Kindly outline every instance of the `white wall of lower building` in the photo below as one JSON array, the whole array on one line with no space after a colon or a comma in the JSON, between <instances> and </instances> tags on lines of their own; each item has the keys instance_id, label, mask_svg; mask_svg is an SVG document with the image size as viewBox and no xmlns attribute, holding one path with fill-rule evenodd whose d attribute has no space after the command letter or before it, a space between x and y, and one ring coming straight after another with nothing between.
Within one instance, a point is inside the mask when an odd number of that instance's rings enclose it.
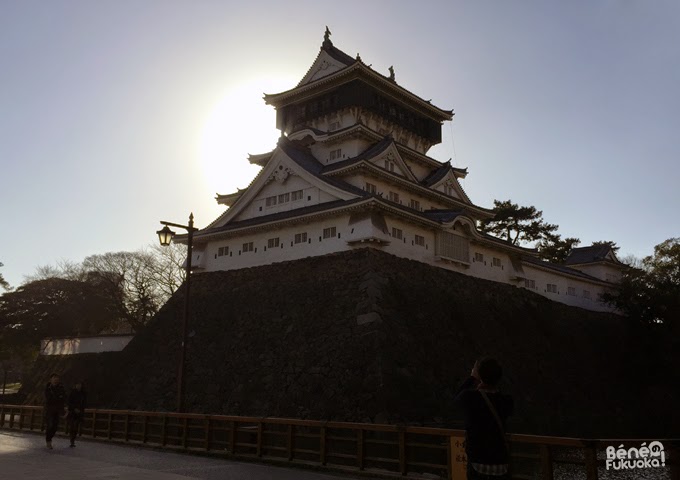
<instances>
[{"instance_id":1,"label":"white wall of lower building","mask_svg":"<svg viewBox=\"0 0 680 480\"><path fill-rule=\"evenodd\" d=\"M103 336L81 337L59 338L50 338L41 340L41 355L70 355L88 353L96 353L120 351L124 349L135 335L105 335Z\"/></svg>"}]
</instances>

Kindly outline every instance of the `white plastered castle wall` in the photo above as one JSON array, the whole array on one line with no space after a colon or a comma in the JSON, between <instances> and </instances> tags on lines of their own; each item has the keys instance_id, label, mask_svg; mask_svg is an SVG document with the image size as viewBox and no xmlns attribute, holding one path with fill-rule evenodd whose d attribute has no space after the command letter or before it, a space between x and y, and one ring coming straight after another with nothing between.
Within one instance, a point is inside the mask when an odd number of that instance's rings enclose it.
<instances>
[{"instance_id":1,"label":"white plastered castle wall","mask_svg":"<svg viewBox=\"0 0 680 480\"><path fill-rule=\"evenodd\" d=\"M283 226L274 227L268 230L239 234L233 234L229 237L210 241L203 249L205 261L202 266L207 271L232 270L322 255L351 249L346 240L348 232L349 214L344 214L337 216ZM333 228L336 229L334 237L324 238L324 229ZM295 243L297 234L306 234L306 240L302 243ZM269 240L279 238L277 247L269 248ZM244 251L244 245L252 242L253 250L249 252ZM220 256L220 248L228 247L228 253Z\"/></svg>"},{"instance_id":2,"label":"white plastered castle wall","mask_svg":"<svg viewBox=\"0 0 680 480\"><path fill-rule=\"evenodd\" d=\"M402 258L406 258L475 277L528 289L551 300L578 307L599 311L612 311L610 307L600 302L599 297L607 288L599 283L524 264L522 276L517 278L509 253L471 240L469 251L469 265L465 266L459 263L443 261L437 257L435 249L436 236L439 229L415 224L399 216L384 215L387 234L371 235L385 238L389 242L381 246L374 243L348 243L361 236L369 236L365 222L350 225L350 214L345 213L298 224L277 227L211 241L201 249L204 260L201 264L205 271L214 271L238 269L328 254L368 246ZM324 229L335 227L334 236L324 239ZM298 234L306 234L306 242L295 243ZM278 238L278 246L270 249L268 240ZM244 252L243 245L253 242L253 251ZM445 230L463 236L461 228ZM424 239L422 246L416 243L416 234ZM228 253L219 256L219 250L228 246ZM548 291L548 284L556 286L556 291Z\"/></svg>"}]
</instances>

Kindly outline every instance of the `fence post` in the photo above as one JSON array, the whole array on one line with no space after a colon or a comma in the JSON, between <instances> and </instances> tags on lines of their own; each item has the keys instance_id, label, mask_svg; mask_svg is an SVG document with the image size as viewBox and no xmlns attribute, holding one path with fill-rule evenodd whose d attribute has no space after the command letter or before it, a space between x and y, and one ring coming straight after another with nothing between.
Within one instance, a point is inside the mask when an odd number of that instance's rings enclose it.
<instances>
[{"instance_id":1,"label":"fence post","mask_svg":"<svg viewBox=\"0 0 680 480\"><path fill-rule=\"evenodd\" d=\"M14 409L12 408L10 408L10 415L9 424L9 428L12 429L14 424Z\"/></svg>"},{"instance_id":2,"label":"fence post","mask_svg":"<svg viewBox=\"0 0 680 480\"><path fill-rule=\"evenodd\" d=\"M148 417L145 413L145 415L143 415L143 423L142 442L144 445L147 441L148 420Z\"/></svg>"},{"instance_id":3,"label":"fence post","mask_svg":"<svg viewBox=\"0 0 680 480\"><path fill-rule=\"evenodd\" d=\"M91 434L92 438L96 438L96 427L97 415L97 411L95 410L93 410L92 425Z\"/></svg>"},{"instance_id":4,"label":"fence post","mask_svg":"<svg viewBox=\"0 0 680 480\"><path fill-rule=\"evenodd\" d=\"M585 443L586 476L587 480L598 480L597 455L597 449L596 451L597 442L589 441Z\"/></svg>"},{"instance_id":5,"label":"fence post","mask_svg":"<svg viewBox=\"0 0 680 480\"><path fill-rule=\"evenodd\" d=\"M553 480L554 476L552 458L552 450L550 446L545 444L540 446L541 470L541 476L542 480Z\"/></svg>"},{"instance_id":6,"label":"fence post","mask_svg":"<svg viewBox=\"0 0 680 480\"><path fill-rule=\"evenodd\" d=\"M364 470L364 431L365 430L361 429L357 431L357 461L359 470Z\"/></svg>"},{"instance_id":7,"label":"fence post","mask_svg":"<svg viewBox=\"0 0 680 480\"><path fill-rule=\"evenodd\" d=\"M205 450L208 451L210 450L211 426L211 420L209 416L205 416L205 433L204 442Z\"/></svg>"},{"instance_id":8,"label":"fence post","mask_svg":"<svg viewBox=\"0 0 680 480\"><path fill-rule=\"evenodd\" d=\"M0 405L0 428L4 427L5 417L5 409L4 405Z\"/></svg>"},{"instance_id":9,"label":"fence post","mask_svg":"<svg viewBox=\"0 0 680 480\"><path fill-rule=\"evenodd\" d=\"M30 414L29 419L30 425L30 429L32 432L34 425L33 426L34 421L34 409L30 409Z\"/></svg>"},{"instance_id":10,"label":"fence post","mask_svg":"<svg viewBox=\"0 0 680 480\"><path fill-rule=\"evenodd\" d=\"M127 442L129 438L129 425L130 415L129 411L126 411L125 417L124 436L124 441Z\"/></svg>"},{"instance_id":11,"label":"fence post","mask_svg":"<svg viewBox=\"0 0 680 480\"><path fill-rule=\"evenodd\" d=\"M288 461L292 461L294 457L294 425L290 424L288 426L288 436L287 434L288 439L287 443L288 451Z\"/></svg>"},{"instance_id":12,"label":"fence post","mask_svg":"<svg viewBox=\"0 0 680 480\"><path fill-rule=\"evenodd\" d=\"M670 469L670 474L671 480L680 480L680 441L672 441L667 449L669 454L666 462Z\"/></svg>"},{"instance_id":13,"label":"fence post","mask_svg":"<svg viewBox=\"0 0 680 480\"><path fill-rule=\"evenodd\" d=\"M262 455L263 432L263 423L259 421L258 425L257 436L257 442L256 453L257 457L261 457Z\"/></svg>"},{"instance_id":14,"label":"fence post","mask_svg":"<svg viewBox=\"0 0 680 480\"><path fill-rule=\"evenodd\" d=\"M234 454L236 453L237 433L237 425L236 421L232 421L231 436L231 453Z\"/></svg>"},{"instance_id":15,"label":"fence post","mask_svg":"<svg viewBox=\"0 0 680 480\"><path fill-rule=\"evenodd\" d=\"M182 438L182 447L187 450L188 440L188 418L184 416L182 424L183 431Z\"/></svg>"},{"instance_id":16,"label":"fence post","mask_svg":"<svg viewBox=\"0 0 680 480\"><path fill-rule=\"evenodd\" d=\"M406 450L405 433L402 429L398 434L399 438L399 464L400 473L403 477L407 474L406 455Z\"/></svg>"},{"instance_id":17,"label":"fence post","mask_svg":"<svg viewBox=\"0 0 680 480\"><path fill-rule=\"evenodd\" d=\"M167 442L167 414L164 414L163 417L162 425L161 442L161 446L165 446Z\"/></svg>"},{"instance_id":18,"label":"fence post","mask_svg":"<svg viewBox=\"0 0 680 480\"><path fill-rule=\"evenodd\" d=\"M452 480L453 478L453 469L452 446L452 436L447 436L445 441L447 452L447 479Z\"/></svg>"},{"instance_id":19,"label":"fence post","mask_svg":"<svg viewBox=\"0 0 680 480\"><path fill-rule=\"evenodd\" d=\"M23 407L20 407L19 414L19 429L22 430L23 428L23 415L24 417Z\"/></svg>"},{"instance_id":20,"label":"fence post","mask_svg":"<svg viewBox=\"0 0 680 480\"><path fill-rule=\"evenodd\" d=\"M324 426L320 427L320 461L321 465L326 465L326 428L327 427Z\"/></svg>"}]
</instances>

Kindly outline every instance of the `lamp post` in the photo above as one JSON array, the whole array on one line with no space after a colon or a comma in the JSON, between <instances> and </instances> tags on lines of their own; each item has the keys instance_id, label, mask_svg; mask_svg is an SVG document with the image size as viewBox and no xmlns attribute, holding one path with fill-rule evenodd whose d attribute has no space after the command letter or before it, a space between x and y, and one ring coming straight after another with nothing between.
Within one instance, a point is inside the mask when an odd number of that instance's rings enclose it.
<instances>
[{"instance_id":1,"label":"lamp post","mask_svg":"<svg viewBox=\"0 0 680 480\"><path fill-rule=\"evenodd\" d=\"M188 334L188 321L190 301L190 292L192 260L193 235L198 229L193 227L193 213L190 213L188 225L175 224L171 222L161 221L164 226L161 230L157 231L161 245L166 246L170 245L171 241L175 234L169 227L170 226L185 229L188 233L187 251L186 272L184 309L182 325L182 340L180 354L180 359L178 368L177 391L177 412L184 412L184 375L186 359L186 350Z\"/></svg>"}]
</instances>

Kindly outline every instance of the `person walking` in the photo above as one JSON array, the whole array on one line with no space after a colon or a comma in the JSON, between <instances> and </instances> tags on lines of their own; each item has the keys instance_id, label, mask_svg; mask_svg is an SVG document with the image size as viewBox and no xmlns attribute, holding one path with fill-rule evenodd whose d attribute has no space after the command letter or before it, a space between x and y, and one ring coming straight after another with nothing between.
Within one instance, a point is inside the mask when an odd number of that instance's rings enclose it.
<instances>
[{"instance_id":1,"label":"person walking","mask_svg":"<svg viewBox=\"0 0 680 480\"><path fill-rule=\"evenodd\" d=\"M499 392L497 386L502 376L502 368L496 360L491 358L485 358L475 363L469 378L465 380L458 390L454 401L462 408L465 420L466 438L467 472L467 480L505 480L510 478L509 469L510 457L505 435L505 422L512 413L514 408L513 398Z\"/></svg>"},{"instance_id":2,"label":"person walking","mask_svg":"<svg viewBox=\"0 0 680 480\"><path fill-rule=\"evenodd\" d=\"M59 375L54 373L50 376L50 380L45 389L45 412L46 434L46 445L48 449L52 449L52 439L58 430L59 419L65 412L65 390L60 381Z\"/></svg>"},{"instance_id":3,"label":"person walking","mask_svg":"<svg viewBox=\"0 0 680 480\"><path fill-rule=\"evenodd\" d=\"M70 447L75 448L75 440L82 421L86 404L86 391L85 393L83 382L81 381L75 384L69 395L67 404L68 408L67 422L70 436Z\"/></svg>"}]
</instances>

